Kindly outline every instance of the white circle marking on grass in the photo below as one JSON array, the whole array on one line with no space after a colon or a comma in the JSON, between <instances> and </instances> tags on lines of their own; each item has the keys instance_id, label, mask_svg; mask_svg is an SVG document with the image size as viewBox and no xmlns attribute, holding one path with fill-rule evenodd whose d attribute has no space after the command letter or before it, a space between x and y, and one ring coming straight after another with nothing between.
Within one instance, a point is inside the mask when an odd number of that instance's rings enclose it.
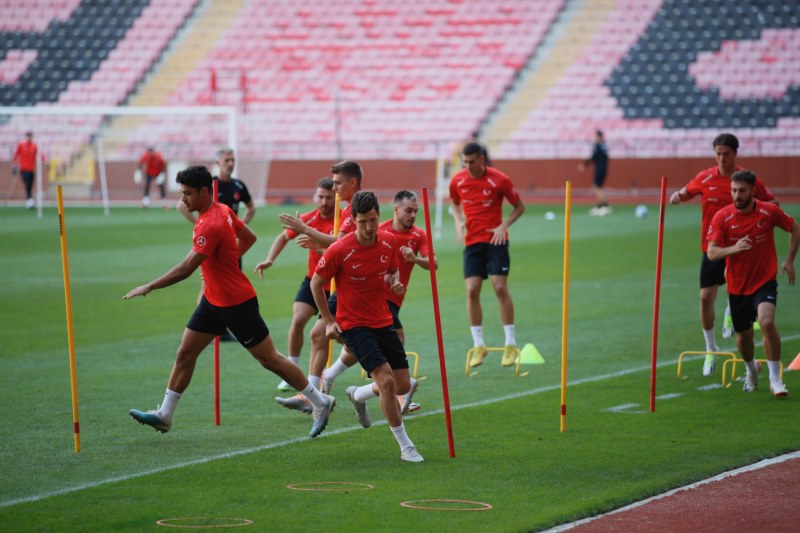
<instances>
[{"instance_id":1,"label":"white circle marking on grass","mask_svg":"<svg viewBox=\"0 0 800 533\"><path fill-rule=\"evenodd\" d=\"M167 518L156 521L156 525L165 527L197 529L235 527L248 526L253 524L252 520L240 518L206 518L200 517L190 518ZM217 521L217 524L181 523L179 522L193 522L200 522Z\"/></svg>"},{"instance_id":2,"label":"white circle marking on grass","mask_svg":"<svg viewBox=\"0 0 800 533\"><path fill-rule=\"evenodd\" d=\"M309 491L338 492L359 491L375 489L374 488L373 484L352 482L324 481L320 482L306 482L290 484L286 487L292 490Z\"/></svg>"},{"instance_id":3,"label":"white circle marking on grass","mask_svg":"<svg viewBox=\"0 0 800 533\"><path fill-rule=\"evenodd\" d=\"M451 499L426 499L422 500L412 500L399 503L402 506L410 509L434 511L484 511L492 509L494 507L488 503L465 500ZM415 505L422 503L466 504L473 504L475 507L436 507L420 505Z\"/></svg>"}]
</instances>

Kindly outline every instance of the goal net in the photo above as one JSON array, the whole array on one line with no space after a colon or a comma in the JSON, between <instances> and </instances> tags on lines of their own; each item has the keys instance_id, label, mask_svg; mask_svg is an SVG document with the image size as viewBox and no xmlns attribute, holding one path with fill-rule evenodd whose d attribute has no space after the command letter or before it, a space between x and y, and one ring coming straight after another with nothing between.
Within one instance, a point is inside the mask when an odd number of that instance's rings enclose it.
<instances>
[{"instance_id":1,"label":"goal net","mask_svg":"<svg viewBox=\"0 0 800 533\"><path fill-rule=\"evenodd\" d=\"M5 204L17 204L26 200L23 182L13 171L12 158L17 145L30 130L38 147L40 159L37 169L34 196L39 206L55 202L56 185L61 185L65 201L74 205L102 205L107 209L114 205L139 205L143 199L146 178L138 170L141 158L150 147L161 154L167 163L167 170L149 187L150 205L175 205L178 195L174 177L178 170L192 164L204 164L213 170L216 151L222 147L237 148L237 117L235 108L222 106L192 107L86 107L39 106L35 107L0 107L0 146L8 147L0 157L0 182L5 181ZM247 158L238 157L236 174L244 177L257 202L264 198L268 165L266 148L262 156L250 154ZM167 197L161 200L160 184L165 186Z\"/></svg>"}]
</instances>

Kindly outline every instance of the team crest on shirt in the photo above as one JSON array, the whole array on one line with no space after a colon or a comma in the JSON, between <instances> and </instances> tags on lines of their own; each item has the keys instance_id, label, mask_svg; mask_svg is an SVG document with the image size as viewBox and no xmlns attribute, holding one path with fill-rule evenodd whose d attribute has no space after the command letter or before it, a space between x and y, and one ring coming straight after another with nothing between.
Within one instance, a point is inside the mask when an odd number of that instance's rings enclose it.
<instances>
[{"instance_id":1,"label":"team crest on shirt","mask_svg":"<svg viewBox=\"0 0 800 533\"><path fill-rule=\"evenodd\" d=\"M385 263L388 262L388 256L384 254L380 256L380 261L381 263Z\"/></svg>"}]
</instances>

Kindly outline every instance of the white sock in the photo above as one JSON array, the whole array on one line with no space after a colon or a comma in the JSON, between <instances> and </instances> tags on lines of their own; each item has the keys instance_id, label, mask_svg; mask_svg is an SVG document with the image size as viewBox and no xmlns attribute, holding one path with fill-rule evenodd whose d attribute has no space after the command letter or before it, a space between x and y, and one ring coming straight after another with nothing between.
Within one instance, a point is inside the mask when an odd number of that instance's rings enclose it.
<instances>
[{"instance_id":1,"label":"white sock","mask_svg":"<svg viewBox=\"0 0 800 533\"><path fill-rule=\"evenodd\" d=\"M308 378L309 383L319 390L320 387L320 380L321 380L320 376L317 376L309 375Z\"/></svg>"},{"instance_id":2,"label":"white sock","mask_svg":"<svg viewBox=\"0 0 800 533\"><path fill-rule=\"evenodd\" d=\"M158 410L158 416L167 423L171 423L178 402L182 395L169 389L166 389L164 400Z\"/></svg>"},{"instance_id":3,"label":"white sock","mask_svg":"<svg viewBox=\"0 0 800 533\"><path fill-rule=\"evenodd\" d=\"M485 346L483 338L483 331L482 326L470 326L471 336L472 334L474 346L477 347Z\"/></svg>"},{"instance_id":4,"label":"white sock","mask_svg":"<svg viewBox=\"0 0 800 533\"><path fill-rule=\"evenodd\" d=\"M298 366L299 366L299 364L300 356L297 356L289 355L288 358L291 362Z\"/></svg>"},{"instance_id":5,"label":"white sock","mask_svg":"<svg viewBox=\"0 0 800 533\"><path fill-rule=\"evenodd\" d=\"M325 403L325 399L321 392L313 385L310 382L307 387L299 392L307 399L316 407L324 407Z\"/></svg>"},{"instance_id":6,"label":"white sock","mask_svg":"<svg viewBox=\"0 0 800 533\"><path fill-rule=\"evenodd\" d=\"M504 325L503 327L505 335L505 346L516 346L515 331L515 324L510 324L508 325Z\"/></svg>"},{"instance_id":7,"label":"white sock","mask_svg":"<svg viewBox=\"0 0 800 533\"><path fill-rule=\"evenodd\" d=\"M752 361L745 361L745 365L747 369L747 373L751 375L757 376L758 374L758 364L755 360L755 359L750 360Z\"/></svg>"},{"instance_id":8,"label":"white sock","mask_svg":"<svg viewBox=\"0 0 800 533\"><path fill-rule=\"evenodd\" d=\"M361 402L365 402L371 399L379 396L374 392L372 384L368 384L357 388L353 396L356 401Z\"/></svg>"},{"instance_id":9,"label":"white sock","mask_svg":"<svg viewBox=\"0 0 800 533\"><path fill-rule=\"evenodd\" d=\"M705 339L706 345L706 351L719 351L715 339L715 333L713 328L709 330L703 330L703 334Z\"/></svg>"},{"instance_id":10,"label":"white sock","mask_svg":"<svg viewBox=\"0 0 800 533\"><path fill-rule=\"evenodd\" d=\"M399 445L401 450L405 450L406 449L414 446L413 442L410 439L407 434L403 422L399 427L392 427L390 428L395 438Z\"/></svg>"},{"instance_id":11,"label":"white sock","mask_svg":"<svg viewBox=\"0 0 800 533\"><path fill-rule=\"evenodd\" d=\"M334 382L337 377L348 368L342 361L341 356L330 367L325 369L322 376L325 381L330 384Z\"/></svg>"},{"instance_id":12,"label":"white sock","mask_svg":"<svg viewBox=\"0 0 800 533\"><path fill-rule=\"evenodd\" d=\"M780 370L780 361L776 361L768 360L767 363L769 371L770 381L772 382L781 383Z\"/></svg>"}]
</instances>

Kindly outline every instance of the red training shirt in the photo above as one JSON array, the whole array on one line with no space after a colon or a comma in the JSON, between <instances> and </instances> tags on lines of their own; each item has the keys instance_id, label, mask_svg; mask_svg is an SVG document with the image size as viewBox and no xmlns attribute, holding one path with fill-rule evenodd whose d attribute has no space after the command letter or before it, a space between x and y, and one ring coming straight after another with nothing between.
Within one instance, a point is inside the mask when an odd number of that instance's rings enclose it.
<instances>
[{"instance_id":1,"label":"red training shirt","mask_svg":"<svg viewBox=\"0 0 800 533\"><path fill-rule=\"evenodd\" d=\"M321 216L318 208L312 211L300 215L300 218L310 227L326 235L331 235L333 231L333 226L334 222L333 217L326 219ZM309 249L308 266L307 275L310 279L313 276L316 266L322 256L314 249ZM293 239L299 234L291 229L286 229L286 233L289 239ZM329 286L325 286L325 290L329 290Z\"/></svg>"},{"instance_id":2,"label":"red training shirt","mask_svg":"<svg viewBox=\"0 0 800 533\"><path fill-rule=\"evenodd\" d=\"M395 236L398 249L398 260L401 282L407 290L411 274L416 263L405 260L399 250L400 248L405 246L410 248L423 257L427 257L429 254L428 244L426 232L415 225L408 231L399 231L394 229L392 224L394 220L389 220L380 224L379 229L386 231ZM386 290L386 298L401 307L407 292L400 295L395 294L387 285Z\"/></svg>"},{"instance_id":3,"label":"red training shirt","mask_svg":"<svg viewBox=\"0 0 800 533\"><path fill-rule=\"evenodd\" d=\"M32 172L36 170L36 159L38 148L34 142L25 140L18 144L12 159L21 171Z\"/></svg>"},{"instance_id":4,"label":"red training shirt","mask_svg":"<svg viewBox=\"0 0 800 533\"><path fill-rule=\"evenodd\" d=\"M349 330L361 326L377 329L390 326L393 320L387 304L385 275L396 272L398 268L398 248L395 237L390 233L378 230L375 244L363 246L357 242L355 233L350 233L339 239L326 250L316 269L316 273L327 280L334 278L338 295L336 320L343 330Z\"/></svg>"},{"instance_id":5,"label":"red training shirt","mask_svg":"<svg viewBox=\"0 0 800 533\"><path fill-rule=\"evenodd\" d=\"M707 252L708 244L708 232L713 216L722 208L732 203L730 176L721 176L718 166L713 166L698 173L686 186L688 198L692 198L699 194L702 196L701 245L702 252ZM766 201L775 200L774 196L761 180L757 178L754 191L755 199ZM735 171L744 170L740 167L736 167Z\"/></svg>"},{"instance_id":6,"label":"red training shirt","mask_svg":"<svg viewBox=\"0 0 800 533\"><path fill-rule=\"evenodd\" d=\"M151 177L155 177L161 174L166 169L166 163L160 153L156 152L151 153L148 151L140 158L139 164L145 166L145 173Z\"/></svg>"},{"instance_id":7,"label":"red training shirt","mask_svg":"<svg viewBox=\"0 0 800 533\"><path fill-rule=\"evenodd\" d=\"M355 223L352 217L352 211L349 203L340 213L340 221L338 230L340 234L347 234L355 231Z\"/></svg>"},{"instance_id":8,"label":"red training shirt","mask_svg":"<svg viewBox=\"0 0 800 533\"><path fill-rule=\"evenodd\" d=\"M491 230L501 225L502 221L502 201L505 196L513 206L519 202L520 196L507 176L493 167L486 167L486 172L482 178L471 178L466 168L454 175L450 184L450 199L457 204L461 204L466 221L466 228L465 245L491 241Z\"/></svg>"},{"instance_id":9,"label":"red training shirt","mask_svg":"<svg viewBox=\"0 0 800 533\"><path fill-rule=\"evenodd\" d=\"M747 213L740 213L733 204L720 209L714 217L709 228L708 241L716 243L719 247L728 247L733 245L740 239L746 236L750 237L752 248L726 257L726 279L729 294L742 295L750 295L766 283L777 278L777 257L774 239L774 226L789 232L793 229L794 219L777 206L768 202L756 201L754 211Z\"/></svg>"},{"instance_id":10,"label":"red training shirt","mask_svg":"<svg viewBox=\"0 0 800 533\"><path fill-rule=\"evenodd\" d=\"M204 295L211 304L220 307L231 307L242 303L257 296L249 280L239 267L239 251L237 241L237 235L245 225L227 205L214 202L207 211L199 215L193 230L193 251L207 257L200 265L205 285Z\"/></svg>"}]
</instances>

